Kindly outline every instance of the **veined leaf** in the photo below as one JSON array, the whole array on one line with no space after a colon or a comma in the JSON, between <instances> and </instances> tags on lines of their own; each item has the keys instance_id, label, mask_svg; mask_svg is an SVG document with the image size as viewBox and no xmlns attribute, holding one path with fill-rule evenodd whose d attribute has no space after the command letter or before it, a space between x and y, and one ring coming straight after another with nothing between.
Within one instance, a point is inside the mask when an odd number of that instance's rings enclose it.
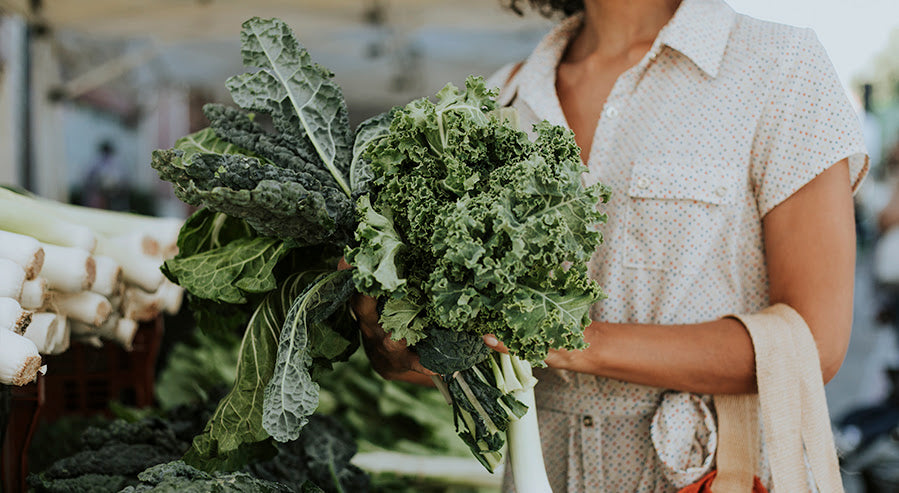
<instances>
[{"instance_id":1,"label":"veined leaf","mask_svg":"<svg viewBox=\"0 0 899 493\"><path fill-rule=\"evenodd\" d=\"M310 327L323 321L345 302L353 292L352 271L342 270L323 275L307 288L294 302L287 316L280 334L280 341L274 373L266 386L263 415L263 427L278 441L294 440L317 407L319 387L311 378L310 369L312 358L308 343Z\"/></svg>"},{"instance_id":2,"label":"veined leaf","mask_svg":"<svg viewBox=\"0 0 899 493\"><path fill-rule=\"evenodd\" d=\"M255 237L235 240L222 247L216 248L181 259L172 259L165 262L165 270L176 282L192 294L199 297L225 303L238 304L247 302L246 293L264 293L276 288L276 280L272 271L279 261L290 249L286 243L276 238Z\"/></svg>"},{"instance_id":3,"label":"veined leaf","mask_svg":"<svg viewBox=\"0 0 899 493\"><path fill-rule=\"evenodd\" d=\"M292 301L320 271L307 271L290 277L285 281L280 290L267 295L253 314L245 332L240 348L236 379L233 388L220 402L215 412L202 433L194 438L193 445L184 458L189 465L208 471L222 469L235 470L263 450L274 450L267 442L269 435L262 425L264 390L274 371L280 330Z\"/></svg>"},{"instance_id":4,"label":"veined leaf","mask_svg":"<svg viewBox=\"0 0 899 493\"><path fill-rule=\"evenodd\" d=\"M289 134L298 140L308 139L342 191L350 197L351 191L347 182L347 169L352 157L352 137L348 124L348 113L340 87L332 81L333 74L327 69L312 62L309 54L296 39L288 26L278 19L261 19L256 17L244 22L241 34L243 60L245 65L260 68L257 72L243 74L230 78L226 84L235 102L244 109L263 111L271 114L279 131Z\"/></svg>"},{"instance_id":5,"label":"veined leaf","mask_svg":"<svg viewBox=\"0 0 899 493\"><path fill-rule=\"evenodd\" d=\"M414 345L427 336L425 329L427 321L424 312L425 308L423 304L411 302L405 298L389 298L385 303L384 308L379 321L386 332L390 334L393 340L405 340L407 344Z\"/></svg>"},{"instance_id":6,"label":"veined leaf","mask_svg":"<svg viewBox=\"0 0 899 493\"><path fill-rule=\"evenodd\" d=\"M388 133L392 119L400 108L395 107L388 111L375 116L361 123L356 130L352 159L349 172L350 185L353 193L358 195L368 191L368 185L374 176L369 163L364 157L364 153L371 143Z\"/></svg>"}]
</instances>

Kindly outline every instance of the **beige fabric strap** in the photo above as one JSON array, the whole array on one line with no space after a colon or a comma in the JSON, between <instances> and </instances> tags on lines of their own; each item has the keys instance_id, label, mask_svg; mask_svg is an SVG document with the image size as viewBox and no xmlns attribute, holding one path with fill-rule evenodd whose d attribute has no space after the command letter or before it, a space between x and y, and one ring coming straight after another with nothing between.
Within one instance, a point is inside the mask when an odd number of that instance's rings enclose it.
<instances>
[{"instance_id":1,"label":"beige fabric strap","mask_svg":"<svg viewBox=\"0 0 899 493\"><path fill-rule=\"evenodd\" d=\"M717 472L714 482L714 492L751 492L753 485L754 470L759 462L758 457L759 448L758 437L758 397L754 394L743 394L741 395L715 395L714 400L718 418L718 445L716 461Z\"/></svg>"},{"instance_id":2,"label":"beige fabric strap","mask_svg":"<svg viewBox=\"0 0 899 493\"><path fill-rule=\"evenodd\" d=\"M808 326L796 311L779 303L756 314L735 316L746 326L754 345L759 394L732 396L715 396L719 424L718 477L713 486L714 493L745 493L751 491L752 471L758 462L758 446L750 447L745 434L757 434L757 411L760 407L773 483L775 492L808 492L808 475L806 465L806 455L819 491L827 493L843 491L827 409L817 349ZM743 427L743 431L732 431L732 427ZM747 473L746 463L753 464ZM725 429L730 436L725 438Z\"/></svg>"}]
</instances>

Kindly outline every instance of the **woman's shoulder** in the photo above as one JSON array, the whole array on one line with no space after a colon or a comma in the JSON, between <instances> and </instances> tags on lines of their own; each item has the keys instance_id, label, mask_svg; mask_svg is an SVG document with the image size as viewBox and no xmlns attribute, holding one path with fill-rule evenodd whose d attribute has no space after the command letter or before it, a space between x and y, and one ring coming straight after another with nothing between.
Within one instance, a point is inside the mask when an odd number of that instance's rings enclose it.
<instances>
[{"instance_id":1,"label":"woman's shoulder","mask_svg":"<svg viewBox=\"0 0 899 493\"><path fill-rule=\"evenodd\" d=\"M806 28L759 19L739 13L729 41L729 52L750 55L750 59L772 62L777 61L786 62L796 58L821 58L829 60L814 30Z\"/></svg>"}]
</instances>

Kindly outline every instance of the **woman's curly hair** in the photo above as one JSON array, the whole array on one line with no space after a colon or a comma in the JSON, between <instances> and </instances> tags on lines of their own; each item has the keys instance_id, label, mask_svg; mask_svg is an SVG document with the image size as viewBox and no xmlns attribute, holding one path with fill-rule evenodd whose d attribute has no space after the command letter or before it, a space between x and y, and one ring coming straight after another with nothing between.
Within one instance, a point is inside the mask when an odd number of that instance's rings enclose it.
<instances>
[{"instance_id":1,"label":"woman's curly hair","mask_svg":"<svg viewBox=\"0 0 899 493\"><path fill-rule=\"evenodd\" d=\"M566 17L584 10L584 0L527 0L533 9L547 17L554 17L560 15ZM523 15L523 11L521 4L525 0L505 0L506 6L520 15Z\"/></svg>"}]
</instances>

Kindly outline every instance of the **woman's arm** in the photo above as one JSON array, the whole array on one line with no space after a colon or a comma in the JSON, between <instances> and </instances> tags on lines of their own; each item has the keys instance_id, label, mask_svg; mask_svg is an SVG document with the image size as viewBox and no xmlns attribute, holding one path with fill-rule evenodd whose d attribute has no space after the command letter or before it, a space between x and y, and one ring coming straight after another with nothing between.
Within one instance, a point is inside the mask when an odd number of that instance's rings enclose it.
<instances>
[{"instance_id":1,"label":"woman's arm","mask_svg":"<svg viewBox=\"0 0 899 493\"><path fill-rule=\"evenodd\" d=\"M771 211L763 220L767 267L770 283L770 303L786 303L799 312L810 327L818 348L825 382L829 381L839 369L847 350L851 327L855 255L855 231L848 163L845 159L828 169ZM606 376L630 382L699 393L742 393L755 391L754 354L749 334L738 320L728 318L704 323L678 326L668 325L617 324L594 322L585 331L590 347L583 351L552 351L547 361L548 366Z\"/></svg>"},{"instance_id":2,"label":"woman's arm","mask_svg":"<svg viewBox=\"0 0 899 493\"><path fill-rule=\"evenodd\" d=\"M895 226L899 226L899 181L897 181L894 188L889 202L885 208L878 214L878 225L881 232L884 232Z\"/></svg>"}]
</instances>

